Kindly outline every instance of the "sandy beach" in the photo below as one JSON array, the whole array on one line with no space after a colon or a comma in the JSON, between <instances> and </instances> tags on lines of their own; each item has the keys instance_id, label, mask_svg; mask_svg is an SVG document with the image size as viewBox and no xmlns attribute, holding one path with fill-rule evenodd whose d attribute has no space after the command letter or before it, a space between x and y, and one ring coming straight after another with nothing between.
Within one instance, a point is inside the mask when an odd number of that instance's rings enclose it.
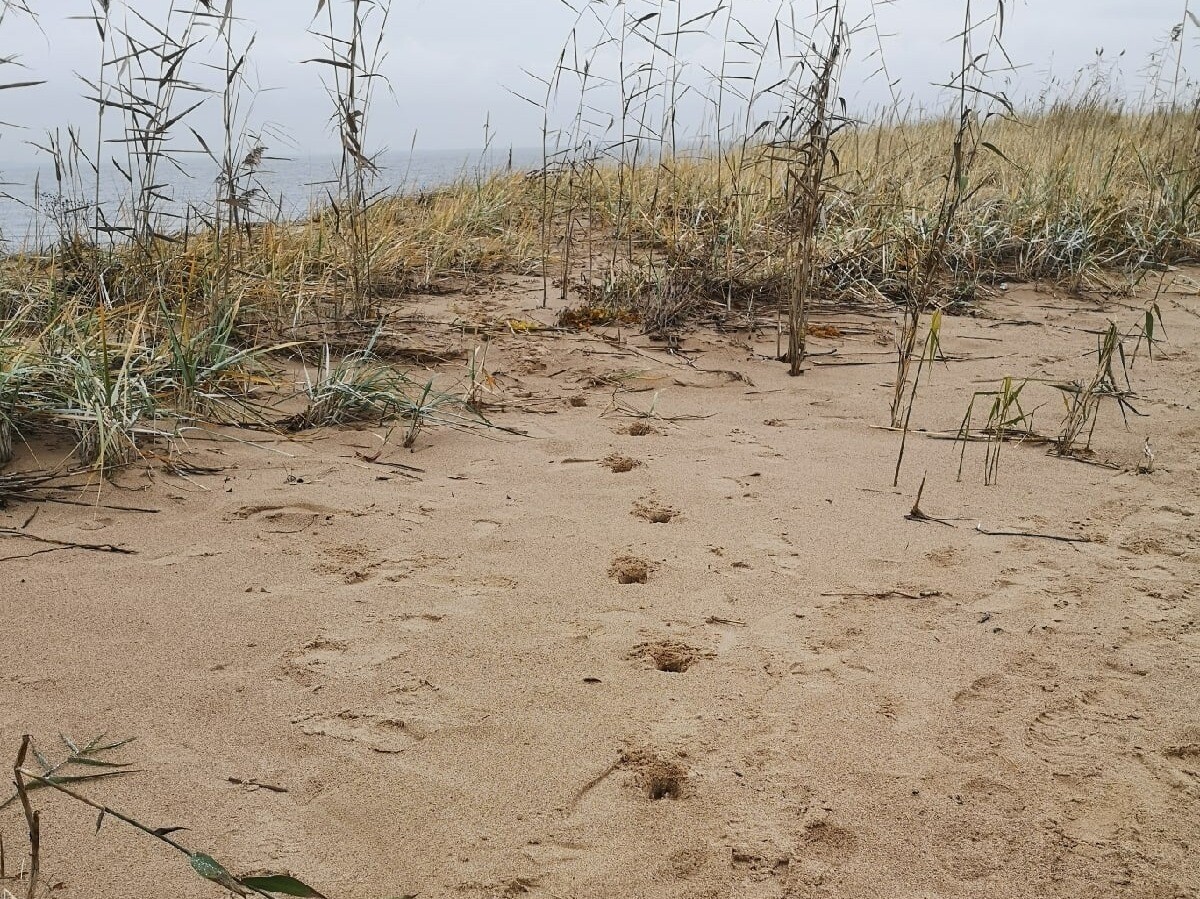
<instances>
[{"instance_id":1,"label":"sandy beach","mask_svg":"<svg viewBox=\"0 0 1200 899\"><path fill-rule=\"evenodd\" d=\"M997 486L983 486L984 444L962 444L913 431L898 489L891 486L900 435L885 426L894 366L894 317L850 312L814 316L810 365L799 379L774 360L776 334L709 325L685 331L676 353L628 329L556 332L537 280L511 277L483 292L406 299L410 344L449 346L456 357L433 371L456 376L478 343L461 323L520 322L487 346L489 419L515 432L426 430L409 453L382 428L322 429L295 437L216 429L186 433L186 470L136 464L103 488L66 494L83 504L9 502L0 513L0 589L0 745L14 756L25 732L53 759L64 755L60 738L137 738L110 755L132 768L79 790L152 826L188 826L176 836L237 869L288 869L330 897L679 897L913 899L1096 897L1179 899L1200 895L1200 667L1200 415L1200 271L1170 273L1159 297L1169 339L1130 369L1139 418L1104 405L1090 464L1048 455L1045 445L1004 443ZM979 302L977 316L943 319L943 363L921 387L913 420L933 434L956 432L973 391L992 388L1003 375L1066 380L1086 372L1105 322L1137 318L1147 296L1089 300L1014 284ZM173 851L131 829L40 790L44 896L217 896ZM1062 416L1058 392L1038 381L1022 397L1047 432ZM16 803L0 811L0 831L14 860L26 826ZM49 466L69 444L23 448L9 470ZM19 535L126 548L131 554L56 548ZM906 520L923 477L922 512L944 522Z\"/></svg>"}]
</instances>

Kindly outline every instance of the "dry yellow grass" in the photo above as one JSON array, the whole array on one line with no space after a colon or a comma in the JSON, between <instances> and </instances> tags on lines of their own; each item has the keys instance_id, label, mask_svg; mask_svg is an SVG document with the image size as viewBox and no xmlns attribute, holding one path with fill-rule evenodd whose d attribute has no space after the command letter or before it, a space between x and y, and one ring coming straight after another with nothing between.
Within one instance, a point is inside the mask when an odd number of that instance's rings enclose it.
<instances>
[{"instance_id":1,"label":"dry yellow grass","mask_svg":"<svg viewBox=\"0 0 1200 899\"><path fill-rule=\"evenodd\" d=\"M508 173L423 194L383 198L369 209L370 283L367 308L352 308L350 261L334 210L318 209L305 221L260 223L231 236L201 231L139 247L97 247L78 234L38 254L16 254L0 260L0 418L18 432L35 418L84 405L115 434L176 411L209 416L264 382L260 360L298 324L372 315L373 305L513 271L555 280L557 302L637 311L654 332L672 327L706 301L770 306L787 297L794 216L783 188L794 150L750 145L721 156L698 154L631 169L599 159L534 173ZM979 284L999 278L1049 279L1070 286L1130 284L1144 273L1200 254L1200 223L1194 202L1200 183L1195 114L1189 112L1131 115L1100 107L1071 107L1025 119L982 122L982 149L937 269L937 303L970 300ZM934 227L956 123L933 121L861 128L837 136L837 165L814 246L819 272L816 304L851 301L883 306L899 302Z\"/></svg>"}]
</instances>

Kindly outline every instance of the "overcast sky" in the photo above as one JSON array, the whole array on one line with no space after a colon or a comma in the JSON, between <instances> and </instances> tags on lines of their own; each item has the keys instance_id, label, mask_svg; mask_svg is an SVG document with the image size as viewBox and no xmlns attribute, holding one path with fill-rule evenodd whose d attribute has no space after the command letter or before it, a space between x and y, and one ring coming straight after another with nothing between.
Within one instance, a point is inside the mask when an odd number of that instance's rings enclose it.
<instances>
[{"instance_id":1,"label":"overcast sky","mask_svg":"<svg viewBox=\"0 0 1200 899\"><path fill-rule=\"evenodd\" d=\"M531 146L540 143L541 113L509 91L538 95L543 91L521 69L548 75L575 20L562 0L395 0L386 40L388 56L384 69L396 96L379 95L372 133L375 144L407 149L415 131L419 147L430 149L479 147L487 120L497 145ZM1136 95L1142 87L1138 72L1183 16L1183 0L1009 0L1005 43L1013 62L1022 67L1008 89L1013 95L1034 94L1050 74L1066 79L1103 49L1105 58L1116 59L1123 51L1126 91ZM10 16L0 30L0 57L18 53L27 71L0 68L0 81L47 79L47 84L29 89L0 91L0 122L23 126L24 132L5 127L0 157L15 157L21 141L39 137L47 129L91 118L74 72L94 78L98 51L94 24L69 18L90 14L88 0L31 0L41 15L40 32ZM243 36L255 31L254 78L263 88L252 113L255 125L272 124L289 134L300 152L329 148L328 103L321 85L322 67L300 62L323 51L309 31L315 0L236 0ZM933 83L945 82L959 54L953 39L961 24L963 0L893 0L879 10L884 58L900 92L930 106L939 101ZM890 93L883 77L871 77L878 38L873 30L856 34L842 93L857 110L886 99ZM726 24L724 12L713 20L713 38L689 37L686 56L693 63L720 64L720 33ZM732 0L737 17L757 31L774 15L779 0ZM127 0L149 18L161 21L168 0ZM685 17L712 9L720 0L682 0ZM1196 51L1197 29L1189 22L1184 37L1185 56ZM795 10L807 16L815 0L796 0ZM989 0L975 0L976 9L989 8ZM857 0L860 11L870 0Z\"/></svg>"}]
</instances>

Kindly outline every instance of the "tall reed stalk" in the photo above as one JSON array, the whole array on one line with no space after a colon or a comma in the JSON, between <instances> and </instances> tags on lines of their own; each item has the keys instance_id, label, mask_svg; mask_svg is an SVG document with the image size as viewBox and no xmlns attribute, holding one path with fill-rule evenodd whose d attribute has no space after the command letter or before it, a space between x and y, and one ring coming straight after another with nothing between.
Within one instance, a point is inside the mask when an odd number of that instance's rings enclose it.
<instances>
[{"instance_id":1,"label":"tall reed stalk","mask_svg":"<svg viewBox=\"0 0 1200 899\"><path fill-rule=\"evenodd\" d=\"M944 184L935 217L922 241L919 253L920 262L911 273L906 286L904 308L897 348L897 363L891 407L891 424L902 432L894 480L898 484L911 415L919 386L920 374L932 361L930 353L922 352L916 377L910 379L911 366L916 352L923 316L930 306L939 270L948 266L948 249L961 207L981 186L970 181L980 149L986 148L1003 155L994 145L983 140L982 127L989 115L988 107L997 105L1008 115L1014 112L1012 105L1002 94L987 89L984 83L990 74L989 63L993 51L1004 52L1001 43L1005 21L1005 0L996 0L991 14L980 21L972 0L965 0L962 30L960 34L960 67L952 83L956 96L956 122ZM982 53L975 50L975 34L980 28L989 26L990 30ZM929 341L940 342L940 337L931 330Z\"/></svg>"},{"instance_id":2,"label":"tall reed stalk","mask_svg":"<svg viewBox=\"0 0 1200 899\"><path fill-rule=\"evenodd\" d=\"M333 105L331 121L339 139L341 152L337 175L339 193L332 201L335 229L345 247L348 292L338 311L342 314L362 315L367 312L370 298L373 254L370 214L374 177L379 173L378 152L369 147L368 126L377 83L384 78L381 69L386 57L384 46L391 10L390 0L318 0L316 15L326 12L326 32L314 32L324 43L329 56L306 61L327 67L326 88Z\"/></svg>"},{"instance_id":3,"label":"tall reed stalk","mask_svg":"<svg viewBox=\"0 0 1200 899\"><path fill-rule=\"evenodd\" d=\"M827 25L828 37L825 47L812 47L813 58L807 62L812 81L805 87L793 89L790 106L784 119L789 135L781 148L785 153L785 192L788 207L792 211L794 235L788 246L788 267L791 271L788 299L788 342L787 359L790 375L799 376L805 356L808 314L815 287L816 245L828 186L827 175L833 137L849 120L831 110L848 33L841 1L818 11L818 25Z\"/></svg>"}]
</instances>

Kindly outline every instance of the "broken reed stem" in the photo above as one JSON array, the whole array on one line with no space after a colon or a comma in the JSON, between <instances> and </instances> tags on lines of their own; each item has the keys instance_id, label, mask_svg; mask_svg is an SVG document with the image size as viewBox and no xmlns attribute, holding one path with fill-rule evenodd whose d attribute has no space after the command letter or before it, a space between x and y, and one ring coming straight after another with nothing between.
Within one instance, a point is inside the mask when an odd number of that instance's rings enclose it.
<instances>
[{"instance_id":1,"label":"broken reed stem","mask_svg":"<svg viewBox=\"0 0 1200 899\"><path fill-rule=\"evenodd\" d=\"M973 54L972 35L980 23L976 21L971 0L964 0L963 31L960 36L960 62L957 77L958 116L951 151L933 234L924 238L926 245L915 283L909 281L898 349L897 369L891 408L892 427L901 426L901 413L922 316L930 303L937 268L947 263L947 252L958 211L971 190L969 178L982 141L980 130L981 116L973 104L987 98L998 103L1011 112L1012 107L1002 94L985 91L980 85L971 83L970 78L975 75L981 80L990 74L985 66L993 48L1001 45L1006 0L995 0L994 26L986 51L980 55Z\"/></svg>"},{"instance_id":2,"label":"broken reed stem","mask_svg":"<svg viewBox=\"0 0 1200 899\"><path fill-rule=\"evenodd\" d=\"M901 442L898 453L894 474L893 487L897 487L905 454L911 418L922 375L927 365L931 366L941 355L940 344L941 310L933 314L924 346L920 358L916 374L912 380L907 403L900 428L901 432Z\"/></svg>"},{"instance_id":3,"label":"broken reed stem","mask_svg":"<svg viewBox=\"0 0 1200 899\"><path fill-rule=\"evenodd\" d=\"M114 818L170 847L186 857L192 870L201 877L224 888L231 894L243 897L253 895L269 898L275 895L303 896L313 899L327 899L323 894L289 874L264 872L235 877L227 868L204 852L193 852L170 835L186 828L178 827L151 828L128 815L96 802L65 786L63 781L111 776L106 774L94 774L71 778L54 776L52 772L63 765L51 766L32 746L31 736L25 735L13 769L14 781L28 822L32 855L32 867L26 899L34 899L39 872L40 842L39 813L33 810L28 798L29 781L37 785L51 788L79 803L98 812L95 827L98 833L108 816ZM100 736L81 751L67 737L62 736L73 754L64 764L81 761L90 753L113 749L125 744L128 740L98 748ZM45 770L40 774L23 767L31 750Z\"/></svg>"},{"instance_id":4,"label":"broken reed stem","mask_svg":"<svg viewBox=\"0 0 1200 899\"><path fill-rule=\"evenodd\" d=\"M1077 537L1019 530L989 530L978 524L975 529L977 533L988 536L998 536L1019 537L1037 539L1044 539L1071 544L1084 544L1093 542L1089 537Z\"/></svg>"},{"instance_id":5,"label":"broken reed stem","mask_svg":"<svg viewBox=\"0 0 1200 899\"><path fill-rule=\"evenodd\" d=\"M62 549L78 549L122 555L134 555L137 551L111 544L98 544L63 541L38 536L17 528L5 527L0 527L0 537L12 537L25 539Z\"/></svg>"},{"instance_id":6,"label":"broken reed stem","mask_svg":"<svg viewBox=\"0 0 1200 899\"><path fill-rule=\"evenodd\" d=\"M31 857L26 899L34 899L36 892L40 869L40 812L33 809L29 799L24 779L27 774L23 767L32 743L31 735L24 735L13 770L14 784L26 819ZM34 779L41 779L34 776L30 775Z\"/></svg>"},{"instance_id":7,"label":"broken reed stem","mask_svg":"<svg viewBox=\"0 0 1200 899\"><path fill-rule=\"evenodd\" d=\"M909 516L916 518L923 518L924 514L920 507L921 500L926 483L927 475L922 477L922 479Z\"/></svg>"},{"instance_id":8,"label":"broken reed stem","mask_svg":"<svg viewBox=\"0 0 1200 899\"><path fill-rule=\"evenodd\" d=\"M59 783L23 768L25 749L30 741L30 736L25 736L21 754L13 771L17 778L26 777L47 787L52 788L78 802L99 812L98 827L106 817L112 817L127 824L160 841L190 858L194 854L181 844L172 839L168 834L162 832L162 828L152 829L130 817L107 806L97 803ZM28 798L23 796L22 802L28 809ZM35 817L39 813L31 812Z\"/></svg>"}]
</instances>

